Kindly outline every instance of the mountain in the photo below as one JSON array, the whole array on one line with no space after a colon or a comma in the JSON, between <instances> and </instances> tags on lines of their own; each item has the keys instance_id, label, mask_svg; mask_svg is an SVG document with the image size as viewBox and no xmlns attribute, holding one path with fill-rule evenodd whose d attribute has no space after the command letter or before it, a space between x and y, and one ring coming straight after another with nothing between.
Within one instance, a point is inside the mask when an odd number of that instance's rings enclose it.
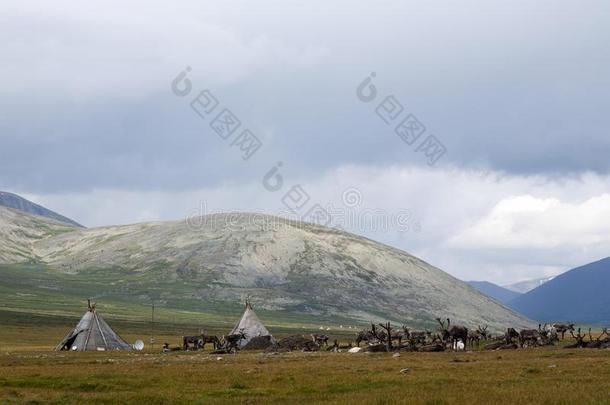
<instances>
[{"instance_id":1,"label":"mountain","mask_svg":"<svg viewBox=\"0 0 610 405\"><path fill-rule=\"evenodd\" d=\"M93 282L100 285L99 295L123 300L149 302L151 297L164 307L189 309L220 308L242 302L248 296L258 309L295 316L309 316L313 319L349 319L361 322L386 320L418 326L433 326L437 316L470 325L485 324L497 329L529 326L531 322L437 268L407 253L349 233L316 225L256 214L219 214L203 217L198 225L185 221L147 223L87 229L54 229L51 223L41 223L44 230L30 238L20 237L15 243L20 245L21 262L35 261L47 270L35 269L37 280L60 276L62 281L37 281L37 287L51 283L53 288L63 288L64 283L74 283L90 289ZM31 226L40 218L24 215ZM17 277L20 272L13 269L11 274Z\"/></svg>"},{"instance_id":2,"label":"mountain","mask_svg":"<svg viewBox=\"0 0 610 405\"><path fill-rule=\"evenodd\" d=\"M26 214L24 212L10 208L0 207L0 263L17 263L37 261L39 260L33 250L33 244L41 241L46 238L66 232L74 231L75 227L67 224L43 217Z\"/></svg>"},{"instance_id":3,"label":"mountain","mask_svg":"<svg viewBox=\"0 0 610 405\"><path fill-rule=\"evenodd\" d=\"M490 282L484 281L468 281L467 283L482 293L490 297L503 304L505 304L517 297L521 295L520 293L504 288Z\"/></svg>"},{"instance_id":4,"label":"mountain","mask_svg":"<svg viewBox=\"0 0 610 405\"><path fill-rule=\"evenodd\" d=\"M555 277L548 277L536 279L527 280L508 285L503 286L503 288L522 294L524 294L546 283L554 278Z\"/></svg>"},{"instance_id":5,"label":"mountain","mask_svg":"<svg viewBox=\"0 0 610 405\"><path fill-rule=\"evenodd\" d=\"M610 257L602 260L573 269L556 277L552 280L510 302L511 307L532 318L542 321L568 321L589 324L610 324L610 295L607 288L610 284Z\"/></svg>"},{"instance_id":6,"label":"mountain","mask_svg":"<svg viewBox=\"0 0 610 405\"><path fill-rule=\"evenodd\" d=\"M72 220L48 209L23 198L15 194L0 191L0 206L16 209L27 213L51 219L70 225L83 228L83 226Z\"/></svg>"}]
</instances>

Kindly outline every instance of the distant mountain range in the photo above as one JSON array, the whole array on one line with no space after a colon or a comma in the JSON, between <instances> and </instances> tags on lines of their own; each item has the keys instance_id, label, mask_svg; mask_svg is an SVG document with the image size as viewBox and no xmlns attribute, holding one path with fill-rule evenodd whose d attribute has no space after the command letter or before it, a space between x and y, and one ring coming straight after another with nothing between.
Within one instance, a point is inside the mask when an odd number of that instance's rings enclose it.
<instances>
[{"instance_id":1,"label":"distant mountain range","mask_svg":"<svg viewBox=\"0 0 610 405\"><path fill-rule=\"evenodd\" d=\"M543 321L568 321L580 323L610 324L610 257L571 270L556 277L535 289L515 299L509 303L510 307L526 315L532 319Z\"/></svg>"},{"instance_id":2,"label":"distant mountain range","mask_svg":"<svg viewBox=\"0 0 610 405\"><path fill-rule=\"evenodd\" d=\"M68 218L17 195L7 192L0 191L0 206L16 209L27 213L51 219L70 225L83 228L83 226L76 222Z\"/></svg>"},{"instance_id":3,"label":"distant mountain range","mask_svg":"<svg viewBox=\"0 0 610 405\"><path fill-rule=\"evenodd\" d=\"M523 281L503 286L503 288L522 294L524 294L552 280L554 276L552 277L548 277Z\"/></svg>"},{"instance_id":4,"label":"distant mountain range","mask_svg":"<svg viewBox=\"0 0 610 405\"><path fill-rule=\"evenodd\" d=\"M486 281L468 281L467 283L481 292L486 295L490 297L503 304L506 304L517 297L521 295L521 293L516 292Z\"/></svg>"},{"instance_id":5,"label":"distant mountain range","mask_svg":"<svg viewBox=\"0 0 610 405\"><path fill-rule=\"evenodd\" d=\"M84 229L10 208L0 207L0 291L9 291L16 285L28 285L27 295L13 294L22 301L33 295L46 296L66 289L66 283L85 286L107 300L148 303L153 296L160 307L193 310L240 305L247 296L260 310L296 317L308 316L312 319L346 319L361 323L385 320L421 327L435 327L435 317L451 318L453 322L471 326L484 323L497 330L509 327L531 327L532 322L428 263L403 251L345 232L312 224L253 214L219 214L204 217L195 225L182 221L162 222ZM35 277L20 277L34 271ZM42 301L34 296L31 305ZM20 273L20 266L30 266Z\"/></svg>"}]
</instances>

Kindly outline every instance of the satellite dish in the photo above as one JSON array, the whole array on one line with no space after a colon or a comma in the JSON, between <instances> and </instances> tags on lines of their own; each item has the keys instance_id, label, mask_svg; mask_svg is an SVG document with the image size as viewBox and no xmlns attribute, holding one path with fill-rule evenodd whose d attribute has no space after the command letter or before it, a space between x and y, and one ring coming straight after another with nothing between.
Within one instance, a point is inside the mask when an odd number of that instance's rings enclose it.
<instances>
[{"instance_id":1,"label":"satellite dish","mask_svg":"<svg viewBox=\"0 0 610 405\"><path fill-rule=\"evenodd\" d=\"M133 344L133 348L138 351L142 351L144 348L144 342L141 340L135 340L137 341Z\"/></svg>"}]
</instances>

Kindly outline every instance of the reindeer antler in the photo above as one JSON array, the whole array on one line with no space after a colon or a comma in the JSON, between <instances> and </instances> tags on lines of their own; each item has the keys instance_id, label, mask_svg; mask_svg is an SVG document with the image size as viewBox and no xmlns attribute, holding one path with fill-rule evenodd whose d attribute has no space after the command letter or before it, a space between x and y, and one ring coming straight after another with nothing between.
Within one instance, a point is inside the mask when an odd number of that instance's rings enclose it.
<instances>
[{"instance_id":1,"label":"reindeer antler","mask_svg":"<svg viewBox=\"0 0 610 405\"><path fill-rule=\"evenodd\" d=\"M577 333L577 335L574 335L573 331L570 331L571 335L576 339L579 341L582 341L586 335L583 335L581 332L581 328L578 328Z\"/></svg>"},{"instance_id":2,"label":"reindeer antler","mask_svg":"<svg viewBox=\"0 0 610 405\"><path fill-rule=\"evenodd\" d=\"M372 323L371 324L371 332L374 337L379 340L380 340L380 339L377 333L376 329L376 325Z\"/></svg>"}]
</instances>

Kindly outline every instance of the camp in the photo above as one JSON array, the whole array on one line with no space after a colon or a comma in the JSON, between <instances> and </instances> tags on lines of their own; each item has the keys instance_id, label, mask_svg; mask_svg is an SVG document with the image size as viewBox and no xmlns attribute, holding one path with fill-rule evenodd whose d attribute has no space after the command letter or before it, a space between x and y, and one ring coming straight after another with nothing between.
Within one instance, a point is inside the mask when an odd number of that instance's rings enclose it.
<instances>
[{"instance_id":1,"label":"camp","mask_svg":"<svg viewBox=\"0 0 610 405\"><path fill-rule=\"evenodd\" d=\"M70 350L75 351L96 351L119 350L132 350L132 346L125 342L103 319L96 311L96 304L91 304L88 300L88 310L73 330L57 346L55 350L60 351Z\"/></svg>"},{"instance_id":2,"label":"camp","mask_svg":"<svg viewBox=\"0 0 610 405\"><path fill-rule=\"evenodd\" d=\"M260 320L254 311L249 301L246 301L245 312L240 320L230 333L230 335L237 335L242 333L246 336L237 342L238 347L242 348L248 344L253 338L260 337L268 337L271 343L277 342L268 330Z\"/></svg>"}]
</instances>

